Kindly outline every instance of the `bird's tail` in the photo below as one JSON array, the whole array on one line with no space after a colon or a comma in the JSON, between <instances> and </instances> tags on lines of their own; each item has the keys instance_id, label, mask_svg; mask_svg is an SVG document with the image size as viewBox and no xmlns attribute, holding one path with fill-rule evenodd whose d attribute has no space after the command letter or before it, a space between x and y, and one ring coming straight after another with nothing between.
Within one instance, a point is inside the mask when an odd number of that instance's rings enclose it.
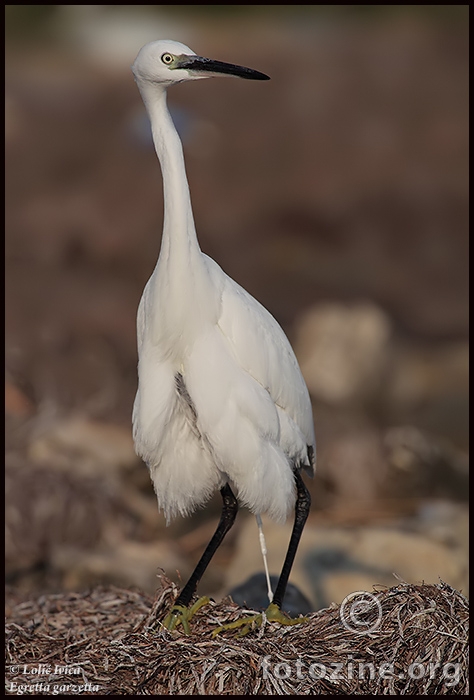
<instances>
[{"instance_id":1,"label":"bird's tail","mask_svg":"<svg viewBox=\"0 0 474 700\"><path fill-rule=\"evenodd\" d=\"M272 591L270 578L267 560L267 551L265 539L263 531L263 527L262 520L260 514L256 514L257 525L259 530L259 538L260 544L264 565L265 573L267 582L268 596L270 605L273 600L273 591Z\"/></svg>"}]
</instances>

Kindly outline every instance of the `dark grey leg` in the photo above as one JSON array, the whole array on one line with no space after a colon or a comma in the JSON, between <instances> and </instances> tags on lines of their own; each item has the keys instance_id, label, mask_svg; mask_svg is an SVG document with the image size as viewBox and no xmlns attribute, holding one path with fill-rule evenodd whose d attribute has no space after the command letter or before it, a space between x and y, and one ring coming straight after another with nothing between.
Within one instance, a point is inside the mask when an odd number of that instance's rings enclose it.
<instances>
[{"instance_id":1,"label":"dark grey leg","mask_svg":"<svg viewBox=\"0 0 474 700\"><path fill-rule=\"evenodd\" d=\"M295 507L295 519L291 537L287 552L275 593L273 597L273 602L277 607L281 609L282 604L290 574L303 529L309 513L311 505L311 496L304 483L299 470L294 471L297 490L297 497Z\"/></svg>"},{"instance_id":2,"label":"dark grey leg","mask_svg":"<svg viewBox=\"0 0 474 700\"><path fill-rule=\"evenodd\" d=\"M179 606L188 607L195 592L200 580L211 560L221 543L224 537L233 525L238 509L238 503L228 483L221 489L221 493L223 500L223 505L221 517L215 533L212 538L188 581L175 602L174 606Z\"/></svg>"}]
</instances>

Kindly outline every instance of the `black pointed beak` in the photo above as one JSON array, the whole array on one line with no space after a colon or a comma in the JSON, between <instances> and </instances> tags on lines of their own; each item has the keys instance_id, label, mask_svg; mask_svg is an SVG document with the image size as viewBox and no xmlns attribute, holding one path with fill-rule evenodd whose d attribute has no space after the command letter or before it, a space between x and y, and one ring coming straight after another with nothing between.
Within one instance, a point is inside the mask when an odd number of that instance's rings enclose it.
<instances>
[{"instance_id":1,"label":"black pointed beak","mask_svg":"<svg viewBox=\"0 0 474 700\"><path fill-rule=\"evenodd\" d=\"M196 73L206 73L216 75L231 75L246 79L255 80L270 80L269 76L261 72L249 68L197 56L193 56L181 55L176 66L177 68L190 70Z\"/></svg>"}]
</instances>

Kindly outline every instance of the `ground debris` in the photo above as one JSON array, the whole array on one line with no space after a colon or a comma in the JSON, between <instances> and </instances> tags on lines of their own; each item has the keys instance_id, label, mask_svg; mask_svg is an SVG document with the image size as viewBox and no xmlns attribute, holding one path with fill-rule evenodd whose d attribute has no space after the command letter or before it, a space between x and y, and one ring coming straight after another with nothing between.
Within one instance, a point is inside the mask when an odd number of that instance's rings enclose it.
<instances>
[{"instance_id":1,"label":"ground debris","mask_svg":"<svg viewBox=\"0 0 474 700\"><path fill-rule=\"evenodd\" d=\"M258 694L468 694L468 602L459 592L442 582L436 585L413 585L402 583L395 587L363 594L369 606L360 606L362 593L343 604L310 614L307 624L283 627L269 622L240 638L227 631L213 639L212 632L219 624L236 620L244 612L228 598L201 608L192 622L190 636L160 628L160 621L177 595L176 586L163 577L155 599L136 591L112 587L98 587L89 592L45 595L33 600L20 601L12 590L7 592L6 650L7 654L7 692L14 694L130 694L134 695L209 694L229 695Z\"/></svg>"}]
</instances>

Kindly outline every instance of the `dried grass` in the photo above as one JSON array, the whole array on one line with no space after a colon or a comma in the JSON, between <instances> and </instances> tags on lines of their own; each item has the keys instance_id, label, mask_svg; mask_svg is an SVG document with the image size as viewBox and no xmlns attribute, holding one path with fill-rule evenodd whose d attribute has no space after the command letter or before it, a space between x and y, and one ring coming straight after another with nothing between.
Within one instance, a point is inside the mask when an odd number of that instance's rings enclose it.
<instances>
[{"instance_id":1,"label":"dried grass","mask_svg":"<svg viewBox=\"0 0 474 700\"><path fill-rule=\"evenodd\" d=\"M373 632L361 634L349 630L342 624L338 605L310 615L307 624L285 627L268 622L241 639L227 632L213 639L211 634L217 625L237 619L243 611L229 599L203 607L194 618L190 636L161 629L159 623L176 596L177 588L163 577L155 601L137 591L100 587L86 593L45 595L35 600L20 602L13 592L7 597L6 647L7 651L7 692L18 694L21 685L31 685L24 694L130 694L134 695L205 694L233 695L245 694L468 694L467 675L468 649L468 602L460 593L444 583L436 585L411 585L403 583L393 588L374 592L382 608L381 622ZM364 618L367 625L375 621L377 608L373 607Z\"/></svg>"}]
</instances>

